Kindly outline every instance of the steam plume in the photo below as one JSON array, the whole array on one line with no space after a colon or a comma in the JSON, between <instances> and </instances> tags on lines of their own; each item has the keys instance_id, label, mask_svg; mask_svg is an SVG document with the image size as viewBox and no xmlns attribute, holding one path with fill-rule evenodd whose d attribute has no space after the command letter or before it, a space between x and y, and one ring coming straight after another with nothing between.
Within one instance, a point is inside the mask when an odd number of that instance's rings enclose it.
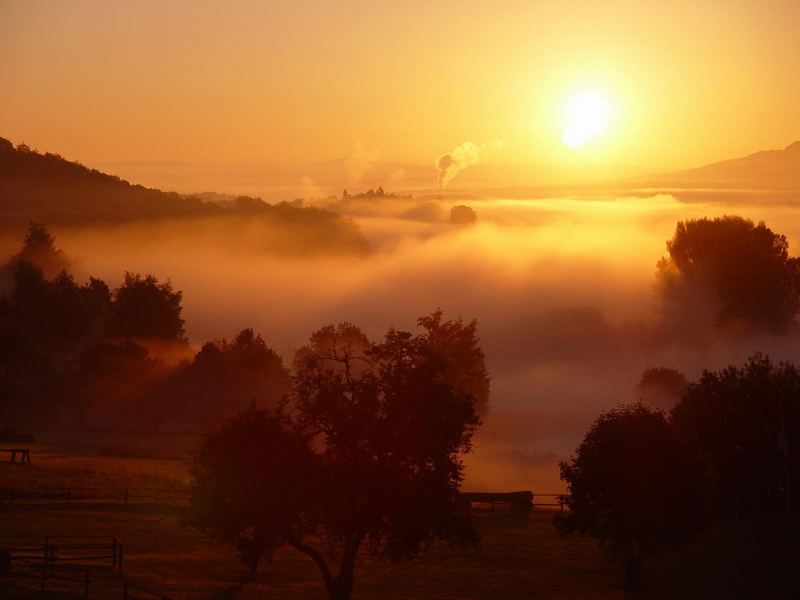
<instances>
[{"instance_id":1,"label":"steam plume","mask_svg":"<svg viewBox=\"0 0 800 600\"><path fill-rule=\"evenodd\" d=\"M450 152L443 155L437 160L436 165L438 173L438 182L441 189L444 189L454 177L463 170L479 162L483 153L490 147L498 147L502 145L501 142L494 142L478 145L469 141L462 143Z\"/></svg>"}]
</instances>

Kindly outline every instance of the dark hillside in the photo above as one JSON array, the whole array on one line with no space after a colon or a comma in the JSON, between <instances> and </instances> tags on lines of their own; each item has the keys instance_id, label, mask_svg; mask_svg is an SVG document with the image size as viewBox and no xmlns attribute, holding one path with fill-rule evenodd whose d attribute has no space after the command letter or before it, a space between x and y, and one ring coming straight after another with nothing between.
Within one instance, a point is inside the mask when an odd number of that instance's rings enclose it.
<instances>
[{"instance_id":1,"label":"dark hillside","mask_svg":"<svg viewBox=\"0 0 800 600\"><path fill-rule=\"evenodd\" d=\"M357 225L334 211L302 206L297 202L269 204L258 198L240 196L226 207L191 196L144 187L65 159L57 154L37 152L22 144L15 147L9 140L0 137L0 229L21 230L31 222L45 223L52 226L78 226L94 224L120 224L132 221L210 219L223 225L240 227L243 220L281 228L272 237L271 249L278 252L303 253L364 253L370 248Z\"/></svg>"}]
</instances>

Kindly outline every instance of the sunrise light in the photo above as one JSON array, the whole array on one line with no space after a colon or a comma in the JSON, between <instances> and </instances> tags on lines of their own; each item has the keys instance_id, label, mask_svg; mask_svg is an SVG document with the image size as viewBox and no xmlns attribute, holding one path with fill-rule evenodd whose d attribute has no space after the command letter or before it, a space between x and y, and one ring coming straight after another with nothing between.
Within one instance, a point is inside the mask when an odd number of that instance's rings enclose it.
<instances>
[{"instance_id":1,"label":"sunrise light","mask_svg":"<svg viewBox=\"0 0 800 600\"><path fill-rule=\"evenodd\" d=\"M565 145L574 149L584 146L586 142L606 131L611 120L612 110L609 101L602 93L595 91L584 91L576 94L569 99L565 111L566 126L563 133L562 140Z\"/></svg>"}]
</instances>

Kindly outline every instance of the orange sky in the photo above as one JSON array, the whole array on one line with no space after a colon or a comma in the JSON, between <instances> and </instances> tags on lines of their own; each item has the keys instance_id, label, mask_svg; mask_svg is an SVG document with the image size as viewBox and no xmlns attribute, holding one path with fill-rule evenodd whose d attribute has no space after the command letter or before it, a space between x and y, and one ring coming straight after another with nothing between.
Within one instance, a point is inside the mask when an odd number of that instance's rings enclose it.
<instances>
[{"instance_id":1,"label":"orange sky","mask_svg":"<svg viewBox=\"0 0 800 600\"><path fill-rule=\"evenodd\" d=\"M581 2L562 0L469 2L457 1L309 1L231 2L63 1L0 0L0 136L89 163L136 160L174 160L204 163L305 163L349 155L357 141L384 160L429 164L463 141L503 142L502 149L493 147L484 160L499 163L603 163L655 167L689 166L785 145L800 137L800 6L798 0L652 1ZM615 119L605 135L589 147L568 151L561 142L563 106L571 93L588 88L602 90L614 107Z\"/></svg>"}]
</instances>

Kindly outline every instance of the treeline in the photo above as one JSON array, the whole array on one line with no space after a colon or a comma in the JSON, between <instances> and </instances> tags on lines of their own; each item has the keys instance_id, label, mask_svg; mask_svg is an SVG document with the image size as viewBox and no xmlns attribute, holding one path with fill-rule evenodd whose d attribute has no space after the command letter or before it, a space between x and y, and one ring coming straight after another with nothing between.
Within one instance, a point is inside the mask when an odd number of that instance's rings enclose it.
<instances>
[{"instance_id":1,"label":"treeline","mask_svg":"<svg viewBox=\"0 0 800 600\"><path fill-rule=\"evenodd\" d=\"M557 517L556 525L563 532L594 536L624 559L627 583L639 586L646 558L670 546L684 544L715 521L735 519L792 518L800 511L800 369L790 362L775 364L767 355L756 352L744 365L704 371L695 383L673 368L657 367L646 370L636 392L650 404L622 405L599 416L570 460L561 464L561 475L570 490L569 513ZM800 259L789 256L787 239L762 224L733 216L679 222L674 237L666 243L669 254L656 265L663 323L690 337L718 330L741 334L768 332L775 334L796 333L800 294Z\"/></svg>"},{"instance_id":2,"label":"treeline","mask_svg":"<svg viewBox=\"0 0 800 600\"><path fill-rule=\"evenodd\" d=\"M126 273L122 282L113 290L105 281L91 277L87 283L77 284L68 270L68 261L43 225L31 225L20 253L12 257L0 272L4 290L0 303L0 394L0 417L6 424L20 428L72 425L83 427L115 427L152 428L170 424L188 430L229 411L241 410L254 400L263 404L274 403L288 377L279 357L251 330L242 331L231 341L210 342L194 355L185 337L181 292L151 275Z\"/></svg>"},{"instance_id":3,"label":"treeline","mask_svg":"<svg viewBox=\"0 0 800 600\"><path fill-rule=\"evenodd\" d=\"M78 284L69 272L69 262L44 225L31 225L20 250L0 270L0 400L0 418L5 425L22 429L36 429L49 426L69 426L111 429L144 429L197 430L252 405L274 408L291 390L290 364L286 364L253 329L244 329L231 338L207 342L196 353L186 340L182 312L182 294L169 283L149 274L127 273L115 289L99 278L90 277L87 283ZM470 357L467 370L446 369L447 377L474 392L481 411L485 411L489 396L482 351L476 345L476 324L444 320L439 312L419 321L427 329L431 348ZM340 342L345 335L348 344L366 348L371 342L353 325L346 331L324 328L313 335L310 344L319 349ZM308 349L301 349L296 360Z\"/></svg>"},{"instance_id":4,"label":"treeline","mask_svg":"<svg viewBox=\"0 0 800 600\"><path fill-rule=\"evenodd\" d=\"M697 382L690 383L674 408L668 413L639 404L624 405L599 416L572 458L561 465L562 478L568 484L570 513L556 518L556 526L564 532L595 536L614 553L624 556L627 583L636 587L642 580L642 568L647 558L671 546L684 544L716 521L764 519L792 519L800 509L800 370L791 363L774 364L766 355L756 353L743 366L732 366L716 371L705 371Z\"/></svg>"},{"instance_id":5,"label":"treeline","mask_svg":"<svg viewBox=\"0 0 800 600\"><path fill-rule=\"evenodd\" d=\"M56 154L36 152L22 143L15 147L9 140L0 137L0 215L5 227L18 229L32 222L78 226L93 223L115 224L158 219L246 218L284 229L289 234L279 237L286 240L296 237L304 241L302 245L287 242L274 250L286 250L295 253L315 253L332 252L363 253L369 251L369 245L356 224L333 211L286 202L272 205L256 197L240 196L226 207L214 202L205 202L201 198L147 188L64 159Z\"/></svg>"}]
</instances>

